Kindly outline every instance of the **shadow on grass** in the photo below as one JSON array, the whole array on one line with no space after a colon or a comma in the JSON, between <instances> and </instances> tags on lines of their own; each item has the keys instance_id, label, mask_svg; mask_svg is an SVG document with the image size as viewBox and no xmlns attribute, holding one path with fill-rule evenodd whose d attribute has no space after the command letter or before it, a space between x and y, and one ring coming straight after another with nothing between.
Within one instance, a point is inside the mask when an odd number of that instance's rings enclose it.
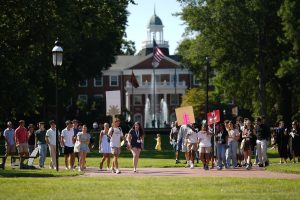
<instances>
[{"instance_id":1,"label":"shadow on grass","mask_svg":"<svg viewBox=\"0 0 300 200\"><path fill-rule=\"evenodd\" d=\"M58 177L75 176L79 175L82 173L75 171L60 171L58 172L53 170L43 169L36 169L32 170L26 169L6 169L0 171L0 177Z\"/></svg>"}]
</instances>

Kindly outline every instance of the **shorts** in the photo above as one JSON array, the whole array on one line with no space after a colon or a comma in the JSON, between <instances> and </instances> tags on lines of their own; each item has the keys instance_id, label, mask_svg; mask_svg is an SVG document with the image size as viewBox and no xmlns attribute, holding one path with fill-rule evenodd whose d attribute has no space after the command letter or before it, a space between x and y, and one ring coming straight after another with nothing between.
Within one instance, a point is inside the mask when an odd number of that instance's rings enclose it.
<instances>
[{"instance_id":1,"label":"shorts","mask_svg":"<svg viewBox=\"0 0 300 200\"><path fill-rule=\"evenodd\" d=\"M70 147L66 146L64 148L64 155L69 155L74 153L74 147Z\"/></svg>"},{"instance_id":2,"label":"shorts","mask_svg":"<svg viewBox=\"0 0 300 200\"><path fill-rule=\"evenodd\" d=\"M119 156L121 152L121 148L119 147L111 147L111 151L114 156Z\"/></svg>"},{"instance_id":3,"label":"shorts","mask_svg":"<svg viewBox=\"0 0 300 200\"><path fill-rule=\"evenodd\" d=\"M212 147L200 147L199 149L199 153L207 153L207 154L211 153L212 149Z\"/></svg>"},{"instance_id":4,"label":"shorts","mask_svg":"<svg viewBox=\"0 0 300 200\"><path fill-rule=\"evenodd\" d=\"M6 144L5 146L6 148L6 153L9 154L17 152L16 151L15 144L11 145Z\"/></svg>"},{"instance_id":5,"label":"shorts","mask_svg":"<svg viewBox=\"0 0 300 200\"><path fill-rule=\"evenodd\" d=\"M17 145L17 149L19 153L23 152L28 153L29 151L28 143L22 143Z\"/></svg>"},{"instance_id":6,"label":"shorts","mask_svg":"<svg viewBox=\"0 0 300 200\"><path fill-rule=\"evenodd\" d=\"M177 142L176 147L176 151L181 151L182 147L182 141L178 141L180 142Z\"/></svg>"},{"instance_id":7,"label":"shorts","mask_svg":"<svg viewBox=\"0 0 300 200\"><path fill-rule=\"evenodd\" d=\"M197 151L197 143L189 143L188 142L187 149L188 152L192 150L195 151Z\"/></svg>"}]
</instances>

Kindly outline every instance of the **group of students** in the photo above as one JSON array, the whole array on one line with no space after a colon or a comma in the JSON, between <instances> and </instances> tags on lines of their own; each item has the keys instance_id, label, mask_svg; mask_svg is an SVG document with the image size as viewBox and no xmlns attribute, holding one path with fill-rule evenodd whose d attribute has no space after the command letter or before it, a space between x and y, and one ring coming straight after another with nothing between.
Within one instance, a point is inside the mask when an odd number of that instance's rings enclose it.
<instances>
[{"instance_id":1,"label":"group of students","mask_svg":"<svg viewBox=\"0 0 300 200\"><path fill-rule=\"evenodd\" d=\"M99 152L103 154L103 156L99 166L100 170L103 170L103 165L106 159L107 163L107 170L111 170L112 172L117 174L121 173L118 163L118 158L121 152L121 146L125 144L126 148L131 151L133 158L133 172L136 173L140 154L144 146L144 130L139 122L135 122L133 126L128 133L124 135L120 126L120 119L117 118L113 120L112 128L111 126L110 128L108 123L104 123L104 130L100 130L99 145ZM110 159L112 153L113 157L112 167L110 167Z\"/></svg>"},{"instance_id":2,"label":"group of students","mask_svg":"<svg viewBox=\"0 0 300 200\"><path fill-rule=\"evenodd\" d=\"M49 121L50 128L46 131L44 122L39 122L37 131L32 123L26 129L24 120L20 120L18 129L14 130L11 122L7 122L7 127L3 133L6 143L6 152L5 156L15 155L17 149L20 156L29 156L36 147L38 148L39 156L39 167L44 169L47 152L47 145L49 149L51 159L49 168L56 169L56 124L54 120ZM118 159L121 152L122 143L126 143L127 149L131 151L133 156L133 172L137 172L137 168L139 157L144 145L144 131L140 123L136 122L127 134L124 135L120 126L120 119L114 118L111 128L108 123L104 123L104 129L100 130L99 141L99 151L103 156L99 166L100 170L103 170L103 165L106 160L107 162L107 170L111 170L113 173L120 174ZM75 170L75 158L77 157L79 171L83 171L86 167L86 157L88 152L90 152L90 146L91 136L88 132L87 126L79 124L77 120L68 120L65 122L66 126L59 134L59 143L65 158L65 170ZM110 167L110 161L111 153L113 156L112 167ZM32 139L34 142L29 144Z\"/></svg>"},{"instance_id":3,"label":"group of students","mask_svg":"<svg viewBox=\"0 0 300 200\"><path fill-rule=\"evenodd\" d=\"M180 152L184 153L186 161L186 166L184 167L194 168L194 164L195 158L202 160L204 170L209 170L209 163L211 162L213 168L215 164L218 170L231 167L235 169L243 166L248 170L250 170L252 166L252 155L255 155L255 163L260 167L264 167L270 164L267 155L267 151L268 145L272 137L272 143L277 146L280 157L280 163L286 163L288 156L296 162L295 157L299 162L300 150L300 129L297 121L293 121L291 130L284 127L284 122L280 120L279 126L272 129L267 125L265 117L257 117L254 124L250 119L246 118L243 120L239 117L235 123L232 121L226 120L222 123L208 126L204 123L200 127L196 127L195 124L181 125L180 127L176 121L170 132L170 143L174 148L176 160L176 164L180 162L179 157Z\"/></svg>"}]
</instances>

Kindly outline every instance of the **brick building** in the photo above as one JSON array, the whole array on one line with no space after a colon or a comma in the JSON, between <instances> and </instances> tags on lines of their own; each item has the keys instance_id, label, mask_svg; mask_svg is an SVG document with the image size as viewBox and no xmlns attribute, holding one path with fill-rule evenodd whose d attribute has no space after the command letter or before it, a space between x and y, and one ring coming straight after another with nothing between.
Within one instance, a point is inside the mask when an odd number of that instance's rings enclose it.
<instances>
[{"instance_id":1,"label":"brick building","mask_svg":"<svg viewBox=\"0 0 300 200\"><path fill-rule=\"evenodd\" d=\"M87 103L92 99L96 101L105 103L105 91L121 90L121 99L122 111L128 111L131 115L131 120L142 122L146 128L151 127L162 127L167 124L176 119L175 110L181 103L181 98L185 93L187 89L199 85L199 81L194 77L190 71L181 65L176 55L169 55L169 46L168 42L164 40L163 33L163 24L160 18L154 13L147 26L147 40L143 42L142 49L137 55L131 56L121 55L116 57L116 63L111 66L108 70L102 71L102 75L94 79L81 81L78 88L78 99ZM159 47L166 55L154 72L152 65L153 49L153 37ZM131 84L131 78L133 72L140 86L135 89Z\"/></svg>"}]
</instances>

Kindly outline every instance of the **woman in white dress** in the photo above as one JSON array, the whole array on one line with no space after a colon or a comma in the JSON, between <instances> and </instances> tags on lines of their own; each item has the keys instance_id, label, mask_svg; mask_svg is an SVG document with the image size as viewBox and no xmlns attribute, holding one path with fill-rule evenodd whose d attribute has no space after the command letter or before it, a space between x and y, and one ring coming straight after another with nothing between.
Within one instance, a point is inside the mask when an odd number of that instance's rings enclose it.
<instances>
[{"instance_id":1,"label":"woman in white dress","mask_svg":"<svg viewBox=\"0 0 300 200\"><path fill-rule=\"evenodd\" d=\"M108 135L109 128L110 128L108 123L105 123L104 126L104 130L102 130L100 131L99 142L99 152L103 154L103 156L99 167L101 171L103 168L103 164L107 158L107 170L111 169L110 168L110 160L111 150L110 143L110 139Z\"/></svg>"}]
</instances>

